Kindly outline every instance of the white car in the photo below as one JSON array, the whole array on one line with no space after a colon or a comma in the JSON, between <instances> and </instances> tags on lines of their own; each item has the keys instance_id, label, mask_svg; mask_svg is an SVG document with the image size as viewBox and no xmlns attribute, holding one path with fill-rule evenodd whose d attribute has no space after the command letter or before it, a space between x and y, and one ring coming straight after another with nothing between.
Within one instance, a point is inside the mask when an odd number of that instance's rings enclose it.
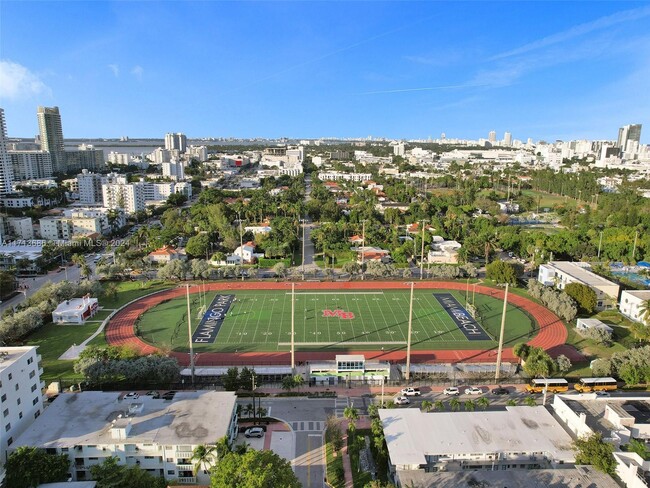
<instances>
[{"instance_id":1,"label":"white car","mask_svg":"<svg viewBox=\"0 0 650 488\"><path fill-rule=\"evenodd\" d=\"M394 399L394 404L399 405L403 405L410 404L410 400L405 396L399 396Z\"/></svg>"},{"instance_id":2,"label":"white car","mask_svg":"<svg viewBox=\"0 0 650 488\"><path fill-rule=\"evenodd\" d=\"M400 394L403 396L420 396L421 392L419 388L415 388L409 387L410 388L405 388L401 390Z\"/></svg>"},{"instance_id":3,"label":"white car","mask_svg":"<svg viewBox=\"0 0 650 488\"><path fill-rule=\"evenodd\" d=\"M244 434L246 438L255 437L260 438L264 436L264 431L262 428L258 427L253 427L246 429L246 430Z\"/></svg>"},{"instance_id":4,"label":"white car","mask_svg":"<svg viewBox=\"0 0 650 488\"><path fill-rule=\"evenodd\" d=\"M458 396L460 393L459 389L456 387L448 387L444 389L443 394L445 395L449 395Z\"/></svg>"},{"instance_id":5,"label":"white car","mask_svg":"<svg viewBox=\"0 0 650 488\"><path fill-rule=\"evenodd\" d=\"M612 396L606 391L598 391L595 393L597 397L608 397Z\"/></svg>"},{"instance_id":6,"label":"white car","mask_svg":"<svg viewBox=\"0 0 650 488\"><path fill-rule=\"evenodd\" d=\"M466 388L464 392L467 395L479 395L483 393L482 389L477 387L468 387L470 388Z\"/></svg>"},{"instance_id":7,"label":"white car","mask_svg":"<svg viewBox=\"0 0 650 488\"><path fill-rule=\"evenodd\" d=\"M139 394L136 392L128 392L124 397L124 399L137 399L139 398Z\"/></svg>"}]
</instances>

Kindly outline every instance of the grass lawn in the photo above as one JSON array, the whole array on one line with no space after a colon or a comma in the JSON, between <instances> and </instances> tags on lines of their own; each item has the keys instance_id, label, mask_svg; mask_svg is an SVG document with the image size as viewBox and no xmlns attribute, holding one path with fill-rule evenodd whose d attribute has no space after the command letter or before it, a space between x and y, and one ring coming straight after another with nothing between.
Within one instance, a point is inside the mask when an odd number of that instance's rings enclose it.
<instances>
[{"instance_id":1,"label":"grass lawn","mask_svg":"<svg viewBox=\"0 0 650 488\"><path fill-rule=\"evenodd\" d=\"M295 308L295 346L301 350L375 350L383 346L392 351L406 348L409 308L409 292L405 290L384 290L346 291L330 290L297 292ZM291 294L282 290L227 291L226 293L234 298L218 331L214 343L195 343L194 347L198 352L213 351L229 352L258 351L288 351L290 346L291 320ZM440 349L484 349L496 346L501 321L502 301L479 293L475 295L476 305L481 317L478 322L491 339L470 341L439 303L431 290L417 290L414 294L412 347L417 350ZM149 343L176 351L185 351L187 342L187 306L184 296L163 302L143 314L138 323L139 336ZM536 324L519 308L509 304L507 312L509 325L505 339L506 346L530 339L536 331ZM199 294L194 294L191 301L193 328L197 328L203 302L209 305L217 293L209 292L202 303ZM465 292L451 291L451 295L464 307ZM332 312L339 310L342 316Z\"/></svg>"},{"instance_id":2,"label":"grass lawn","mask_svg":"<svg viewBox=\"0 0 650 488\"><path fill-rule=\"evenodd\" d=\"M345 484L343 462L341 452L334 458L332 445L329 441L325 446L326 450L326 473L327 481L333 488L343 488Z\"/></svg>"},{"instance_id":3,"label":"grass lawn","mask_svg":"<svg viewBox=\"0 0 650 488\"><path fill-rule=\"evenodd\" d=\"M94 323L86 325L56 325L50 322L34 333L28 338L27 345L38 346L38 352L42 357L42 362L44 373L41 379L47 383L56 380L60 377L70 378L78 376L73 373L73 361L66 361L58 360L59 356L65 352L72 344L80 344L97 330L99 324Z\"/></svg>"},{"instance_id":4,"label":"grass lawn","mask_svg":"<svg viewBox=\"0 0 650 488\"><path fill-rule=\"evenodd\" d=\"M353 484L354 488L363 488L368 483L372 481L372 477L370 473L362 470L360 464L360 452L365 446L365 436L372 438L372 433L370 429L362 429L356 431L354 435L354 441L352 441L350 436L348 436L348 451L350 458L353 480Z\"/></svg>"},{"instance_id":5,"label":"grass lawn","mask_svg":"<svg viewBox=\"0 0 650 488\"><path fill-rule=\"evenodd\" d=\"M538 198L541 197L539 202L540 210L545 207L551 208L555 205L559 205L564 204L566 200L565 196L556 195L541 191L533 190L522 190L522 194L533 198L537 205ZM574 199L569 197L570 201Z\"/></svg>"},{"instance_id":6,"label":"grass lawn","mask_svg":"<svg viewBox=\"0 0 650 488\"><path fill-rule=\"evenodd\" d=\"M46 383L62 377L68 379L81 378L73 372L73 361L57 359L73 344L80 344L94 333L101 324L100 322L110 314L112 309L118 308L132 300L141 296L169 287L171 285L160 282L150 282L144 287L138 282L119 282L117 286L118 292L116 298L111 300L101 297L99 303L102 308L86 325L57 325L50 323L45 325L26 339L25 344L38 346L38 353L44 358L42 363L44 372L42 378ZM101 334L91 341L91 345L106 345L104 334Z\"/></svg>"}]
</instances>

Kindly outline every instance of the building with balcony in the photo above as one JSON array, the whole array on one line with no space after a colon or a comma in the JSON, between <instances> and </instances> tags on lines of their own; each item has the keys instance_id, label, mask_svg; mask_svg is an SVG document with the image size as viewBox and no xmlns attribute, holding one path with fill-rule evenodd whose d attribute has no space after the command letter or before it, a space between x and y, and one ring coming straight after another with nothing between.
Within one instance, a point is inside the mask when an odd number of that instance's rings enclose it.
<instances>
[{"instance_id":1,"label":"building with balcony","mask_svg":"<svg viewBox=\"0 0 650 488\"><path fill-rule=\"evenodd\" d=\"M26 346L22 347L0 347L0 406L2 425L2 434L0 438L0 479L3 478L7 450L13 448L16 440L27 428L32 422L40 416L43 410L43 399L42 390L44 386L41 382L40 377L43 372L41 364L41 358L35 346Z\"/></svg>"},{"instance_id":2,"label":"building with balcony","mask_svg":"<svg viewBox=\"0 0 650 488\"><path fill-rule=\"evenodd\" d=\"M389 454L389 469L393 478L397 480L401 471L429 473L476 470L549 469L573 464L575 460L571 445L572 439L546 408L541 406L533 407L516 406L497 411L467 412L423 412L418 409L383 409L379 410Z\"/></svg>"},{"instance_id":3,"label":"building with balcony","mask_svg":"<svg viewBox=\"0 0 650 488\"><path fill-rule=\"evenodd\" d=\"M236 395L230 392L198 391L176 393L172 400L157 399L147 396L132 400L124 398L120 392L86 392L61 394L25 432L12 443L12 450L22 446L31 446L45 449L49 452L68 455L71 461L70 474L73 480L90 480L90 466L101 463L108 457L117 457L120 464L130 466L136 465L153 475L181 484L197 484L209 485L209 474L202 469L195 470L197 464L192 458L194 449L200 445L213 445L224 436L233 442L237 434Z\"/></svg>"},{"instance_id":4,"label":"building with balcony","mask_svg":"<svg viewBox=\"0 0 650 488\"><path fill-rule=\"evenodd\" d=\"M614 307L619 294L619 285L604 278L590 271L588 263L577 263L565 261L551 261L539 267L538 281L547 286L555 286L562 291L568 283L578 283L586 285L596 293L597 299L597 309L600 310L610 309Z\"/></svg>"}]
</instances>

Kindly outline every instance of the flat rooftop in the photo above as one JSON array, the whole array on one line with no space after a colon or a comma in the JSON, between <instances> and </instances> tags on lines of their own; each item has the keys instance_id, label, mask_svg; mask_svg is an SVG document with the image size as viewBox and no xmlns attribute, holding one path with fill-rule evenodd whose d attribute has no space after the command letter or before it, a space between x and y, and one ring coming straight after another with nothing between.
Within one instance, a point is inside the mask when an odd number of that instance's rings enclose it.
<instances>
[{"instance_id":1,"label":"flat rooftop","mask_svg":"<svg viewBox=\"0 0 650 488\"><path fill-rule=\"evenodd\" d=\"M613 423L604 418L606 406L613 407L620 416L624 412L629 416L634 418L635 424L650 424L650 397L621 396L599 397L592 393L586 394L565 394L561 395L562 400L569 406L571 410L579 414L584 412L587 426L593 430L600 432L605 436L609 436L616 427Z\"/></svg>"},{"instance_id":2,"label":"flat rooftop","mask_svg":"<svg viewBox=\"0 0 650 488\"><path fill-rule=\"evenodd\" d=\"M72 299L61 302L57 307L54 312L57 313L64 313L69 312L82 311L94 303L99 303L97 298L82 299L84 298L72 298Z\"/></svg>"},{"instance_id":3,"label":"flat rooftop","mask_svg":"<svg viewBox=\"0 0 650 488\"><path fill-rule=\"evenodd\" d=\"M192 392L177 392L172 401L141 396L136 400L120 400L121 392L87 392L62 394L35 420L27 430L14 441L13 448L21 446L35 446L47 448L73 447L77 445L104 445L145 443L171 445L195 445L215 442L227 434L236 401L235 393L202 391ZM131 423L131 430L125 440L113 439L111 431L113 419L120 423ZM142 404L142 411L129 415L129 407L133 404Z\"/></svg>"},{"instance_id":4,"label":"flat rooftop","mask_svg":"<svg viewBox=\"0 0 650 488\"><path fill-rule=\"evenodd\" d=\"M35 349L35 346L23 346L19 347L0 347L0 372L11 367L14 363L24 355Z\"/></svg>"},{"instance_id":5,"label":"flat rooftop","mask_svg":"<svg viewBox=\"0 0 650 488\"><path fill-rule=\"evenodd\" d=\"M626 293L634 297L641 299L646 300L650 299L650 290L624 290L623 293Z\"/></svg>"},{"instance_id":6,"label":"flat rooftop","mask_svg":"<svg viewBox=\"0 0 650 488\"><path fill-rule=\"evenodd\" d=\"M525 488L619 488L618 484L609 476L589 466L579 466L574 468L560 469L525 470L503 470L499 471L481 470L427 473L420 471L397 471L401 486L416 486L420 488L486 488L490 487Z\"/></svg>"},{"instance_id":7,"label":"flat rooftop","mask_svg":"<svg viewBox=\"0 0 650 488\"><path fill-rule=\"evenodd\" d=\"M562 427L544 407L516 406L497 411L453 412L436 412L426 413L416 409L380 409L379 414L384 427L384 432L392 463L396 465L426 465L425 455L461 455L500 452L508 453L523 452L544 452L552 459L569 463L574 461L574 454L571 448L572 439Z\"/></svg>"},{"instance_id":8,"label":"flat rooftop","mask_svg":"<svg viewBox=\"0 0 650 488\"><path fill-rule=\"evenodd\" d=\"M553 261L545 265L554 268L566 274L571 276L585 284L592 286L618 286L617 284L602 277L594 273L593 272L577 263L566 261Z\"/></svg>"}]
</instances>

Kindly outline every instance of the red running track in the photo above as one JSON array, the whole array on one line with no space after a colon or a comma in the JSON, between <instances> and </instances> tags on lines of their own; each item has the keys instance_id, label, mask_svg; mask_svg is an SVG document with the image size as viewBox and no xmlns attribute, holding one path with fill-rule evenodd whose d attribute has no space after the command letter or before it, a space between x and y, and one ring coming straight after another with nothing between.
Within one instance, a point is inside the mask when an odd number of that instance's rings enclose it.
<instances>
[{"instance_id":1,"label":"red running track","mask_svg":"<svg viewBox=\"0 0 650 488\"><path fill-rule=\"evenodd\" d=\"M134 335L134 324L141 314L165 300L186 295L185 285L156 293L138 300L118 311L108 324L105 331L107 342L111 345L132 347L144 355L159 352L158 348L146 343ZM510 293L508 297L508 302L523 309L535 319L539 326L539 333L527 344L544 348L553 356L564 354L573 362L584 361L584 356L569 346L565 346L567 331L561 320L548 309L526 298ZM290 364L290 352L255 352L227 353L216 352L197 354L197 366L222 365L253 365ZM454 363L459 362L496 362L496 348L487 350L424 350L412 351L411 358L413 363L434 362ZM299 282L299 290L352 290L409 289L403 282L369 282ZM290 283L247 282L207 283L204 288L211 291L246 290L269 290L290 289ZM364 354L366 358L402 362L406 357L406 350L393 351L350 351L349 354ZM441 289L466 290L466 283L437 281L433 282L416 282L417 289ZM296 362L334 359L337 352L298 352L294 353ZM476 292L503 300L505 291L476 284ZM182 365L189 365L189 353L170 352ZM511 347L503 350L502 361L507 362L517 362ZM191 285L190 293L199 292L199 285Z\"/></svg>"}]
</instances>

